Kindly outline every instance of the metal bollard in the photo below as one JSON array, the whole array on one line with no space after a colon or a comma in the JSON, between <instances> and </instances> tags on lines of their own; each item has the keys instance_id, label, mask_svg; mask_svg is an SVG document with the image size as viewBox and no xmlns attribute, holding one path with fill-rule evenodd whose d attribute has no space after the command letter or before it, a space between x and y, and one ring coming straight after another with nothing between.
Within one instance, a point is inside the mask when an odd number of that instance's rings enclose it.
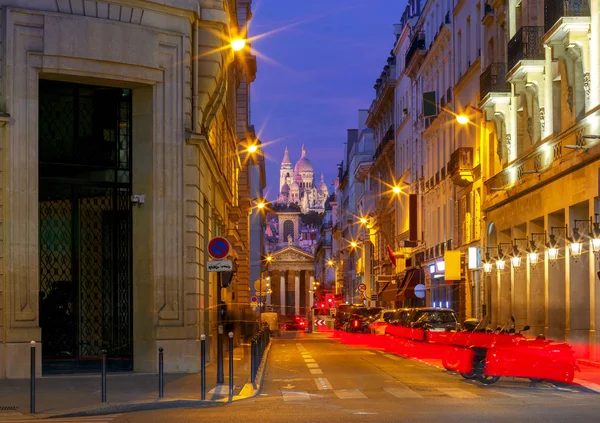
<instances>
[{"instance_id":1,"label":"metal bollard","mask_svg":"<svg viewBox=\"0 0 600 423\"><path fill-rule=\"evenodd\" d=\"M223 325L218 325L217 340L217 384L224 384L224 375L223 362L224 358L223 345L223 332L224 330Z\"/></svg>"},{"instance_id":2,"label":"metal bollard","mask_svg":"<svg viewBox=\"0 0 600 423\"><path fill-rule=\"evenodd\" d=\"M233 332L229 332L229 388L229 395L231 400L233 398L234 386L234 355L233 336Z\"/></svg>"},{"instance_id":3,"label":"metal bollard","mask_svg":"<svg viewBox=\"0 0 600 423\"><path fill-rule=\"evenodd\" d=\"M30 413L33 414L35 413L35 396L36 368L35 364L36 358L36 342L32 340L30 343L31 349L30 348L31 353L30 376Z\"/></svg>"},{"instance_id":4,"label":"metal bollard","mask_svg":"<svg viewBox=\"0 0 600 423\"><path fill-rule=\"evenodd\" d=\"M256 340L254 337L251 342L251 383L255 383L255 377L256 373L255 368L256 370Z\"/></svg>"},{"instance_id":5,"label":"metal bollard","mask_svg":"<svg viewBox=\"0 0 600 423\"><path fill-rule=\"evenodd\" d=\"M164 392L164 377L163 373L164 369L164 360L163 353L164 349L160 346L158 350L159 352L159 364L158 362L159 367L158 372L159 370L159 398L163 398Z\"/></svg>"},{"instance_id":6,"label":"metal bollard","mask_svg":"<svg viewBox=\"0 0 600 423\"><path fill-rule=\"evenodd\" d=\"M101 359L101 389L102 403L106 402L106 360L107 350L103 349L101 351L102 358Z\"/></svg>"},{"instance_id":7,"label":"metal bollard","mask_svg":"<svg viewBox=\"0 0 600 423\"><path fill-rule=\"evenodd\" d=\"M201 364L200 362L201 370L201 400L206 400L206 335L202 334L201 337Z\"/></svg>"}]
</instances>

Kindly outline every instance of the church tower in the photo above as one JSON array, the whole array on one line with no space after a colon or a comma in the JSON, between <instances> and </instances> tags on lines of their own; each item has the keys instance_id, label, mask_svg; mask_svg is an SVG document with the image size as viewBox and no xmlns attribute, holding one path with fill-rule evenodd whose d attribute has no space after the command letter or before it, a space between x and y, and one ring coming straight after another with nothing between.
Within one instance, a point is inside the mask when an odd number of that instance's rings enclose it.
<instances>
[{"instance_id":1,"label":"church tower","mask_svg":"<svg viewBox=\"0 0 600 423\"><path fill-rule=\"evenodd\" d=\"M288 148L286 146L280 169L280 187L279 191L282 192L283 185L289 180L293 180L294 175L293 172L292 163L289 156Z\"/></svg>"}]
</instances>

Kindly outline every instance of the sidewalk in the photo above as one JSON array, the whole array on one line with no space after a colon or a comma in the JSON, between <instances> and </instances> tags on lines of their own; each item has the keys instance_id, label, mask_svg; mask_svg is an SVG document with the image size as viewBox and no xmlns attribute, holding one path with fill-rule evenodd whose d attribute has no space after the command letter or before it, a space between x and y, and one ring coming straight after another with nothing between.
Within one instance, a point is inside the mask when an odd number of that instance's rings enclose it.
<instances>
[{"instance_id":1,"label":"sidewalk","mask_svg":"<svg viewBox=\"0 0 600 423\"><path fill-rule=\"evenodd\" d=\"M224 367L224 384L216 386L217 366L215 361L206 366L206 400L201 401L201 374L164 374L164 398L158 399L158 374L124 373L109 373L107 377L107 403L101 403L101 374L53 376L43 377L36 379L36 414L39 418L63 416L74 416L95 415L187 406L217 406L229 403L229 363L227 350L225 352ZM0 380L0 422L23 415L29 416L30 402L30 379L20 379L18 380ZM234 350L234 401L251 397L257 394L262 380L262 372L268 352L268 348L254 387L250 382L250 344L238 346Z\"/></svg>"}]
</instances>

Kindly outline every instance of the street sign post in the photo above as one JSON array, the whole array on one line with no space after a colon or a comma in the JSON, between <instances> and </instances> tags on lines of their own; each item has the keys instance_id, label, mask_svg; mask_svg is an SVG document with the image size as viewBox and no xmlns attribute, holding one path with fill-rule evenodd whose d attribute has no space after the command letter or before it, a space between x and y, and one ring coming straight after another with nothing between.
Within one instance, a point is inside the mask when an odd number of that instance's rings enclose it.
<instances>
[{"instance_id":1,"label":"street sign post","mask_svg":"<svg viewBox=\"0 0 600 423\"><path fill-rule=\"evenodd\" d=\"M233 264L231 260L213 260L207 262L207 270L210 272L224 272L229 271L229 272L233 270Z\"/></svg>"},{"instance_id":2,"label":"street sign post","mask_svg":"<svg viewBox=\"0 0 600 423\"><path fill-rule=\"evenodd\" d=\"M223 259L229 255L231 248L229 242L226 238L220 237L214 237L209 241L207 250L209 255L214 259L218 260Z\"/></svg>"},{"instance_id":3,"label":"street sign post","mask_svg":"<svg viewBox=\"0 0 600 423\"><path fill-rule=\"evenodd\" d=\"M367 289L367 288L366 284L362 283L359 283L357 287L358 292L362 293L366 291Z\"/></svg>"}]
</instances>

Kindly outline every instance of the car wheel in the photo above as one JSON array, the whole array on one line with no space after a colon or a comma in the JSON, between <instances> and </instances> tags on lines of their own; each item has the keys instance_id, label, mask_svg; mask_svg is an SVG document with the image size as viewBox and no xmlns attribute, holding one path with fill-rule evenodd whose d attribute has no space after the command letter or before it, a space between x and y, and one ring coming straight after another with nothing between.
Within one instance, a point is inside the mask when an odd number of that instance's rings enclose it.
<instances>
[{"instance_id":1,"label":"car wheel","mask_svg":"<svg viewBox=\"0 0 600 423\"><path fill-rule=\"evenodd\" d=\"M476 379L486 386L489 385L496 383L500 378L499 376L480 375L476 375Z\"/></svg>"}]
</instances>

